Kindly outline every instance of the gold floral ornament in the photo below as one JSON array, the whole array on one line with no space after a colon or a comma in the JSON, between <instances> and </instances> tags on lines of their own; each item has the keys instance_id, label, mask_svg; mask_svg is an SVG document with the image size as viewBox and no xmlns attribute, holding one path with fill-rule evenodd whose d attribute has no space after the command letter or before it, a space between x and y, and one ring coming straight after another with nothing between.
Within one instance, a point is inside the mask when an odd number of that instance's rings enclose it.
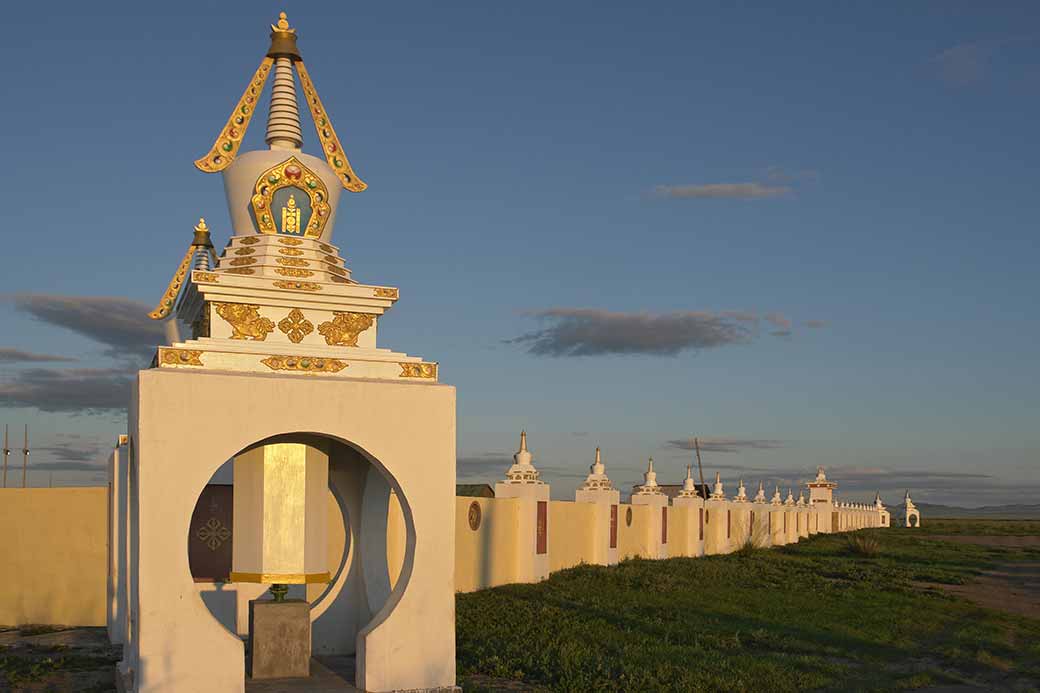
<instances>
[{"instance_id":1,"label":"gold floral ornament","mask_svg":"<svg viewBox=\"0 0 1040 693\"><path fill-rule=\"evenodd\" d=\"M295 246L302 245L303 241L299 239L291 238L279 238L278 241L280 244L288 246Z\"/></svg>"},{"instance_id":2,"label":"gold floral ornament","mask_svg":"<svg viewBox=\"0 0 1040 693\"><path fill-rule=\"evenodd\" d=\"M159 353L159 360L162 365L175 366L181 365L188 366L202 366L201 356L203 352L200 350L176 349L160 348Z\"/></svg>"},{"instance_id":3,"label":"gold floral ornament","mask_svg":"<svg viewBox=\"0 0 1040 693\"><path fill-rule=\"evenodd\" d=\"M331 214L331 208L328 203L329 196L327 187L318 175L305 166L300 160L293 156L287 160L273 166L262 173L257 179L251 202L251 207L259 232L267 234L274 234L278 232L275 222L275 212L272 208L274 197L279 190L291 187L304 193L309 197L311 211L308 219L300 221L300 229L307 237L320 237Z\"/></svg>"},{"instance_id":4,"label":"gold floral ornament","mask_svg":"<svg viewBox=\"0 0 1040 693\"><path fill-rule=\"evenodd\" d=\"M340 346L357 347L357 341L360 334L370 328L374 321L374 315L364 313L346 312L334 312L334 320L319 324L318 333L323 336L327 344L331 346Z\"/></svg>"},{"instance_id":5,"label":"gold floral ornament","mask_svg":"<svg viewBox=\"0 0 1040 693\"><path fill-rule=\"evenodd\" d=\"M372 294L376 297L380 297L394 299L398 299L399 295L398 288L375 287Z\"/></svg>"},{"instance_id":6,"label":"gold floral ornament","mask_svg":"<svg viewBox=\"0 0 1040 693\"><path fill-rule=\"evenodd\" d=\"M243 239L239 242L243 245L254 245L259 243L259 239L255 236L249 236Z\"/></svg>"},{"instance_id":7,"label":"gold floral ornament","mask_svg":"<svg viewBox=\"0 0 1040 693\"><path fill-rule=\"evenodd\" d=\"M399 362L402 369L400 377L405 378L417 378L436 379L438 374L438 364L434 363L420 362L421 363Z\"/></svg>"},{"instance_id":8,"label":"gold floral ornament","mask_svg":"<svg viewBox=\"0 0 1040 693\"><path fill-rule=\"evenodd\" d=\"M314 330L313 324L305 318L303 312L294 307L290 312L287 317L282 319L278 324L279 330L286 334L290 341L294 343L299 343L309 334Z\"/></svg>"},{"instance_id":9,"label":"gold floral ornament","mask_svg":"<svg viewBox=\"0 0 1040 693\"><path fill-rule=\"evenodd\" d=\"M270 57L265 57L250 81L213 146L207 154L194 162L197 168L206 173L215 173L223 170L233 162L254 112L256 105L270 72L274 60Z\"/></svg>"},{"instance_id":10,"label":"gold floral ornament","mask_svg":"<svg viewBox=\"0 0 1040 693\"><path fill-rule=\"evenodd\" d=\"M254 304L224 303L213 303L216 313L232 327L231 339L257 341L264 341L267 335L274 330L275 326L271 320L259 315L259 306Z\"/></svg>"},{"instance_id":11,"label":"gold floral ornament","mask_svg":"<svg viewBox=\"0 0 1040 693\"><path fill-rule=\"evenodd\" d=\"M322 288L320 284L312 282L289 281L283 280L277 280L272 282L273 286L278 288L313 292L320 291Z\"/></svg>"},{"instance_id":12,"label":"gold floral ornament","mask_svg":"<svg viewBox=\"0 0 1040 693\"><path fill-rule=\"evenodd\" d=\"M310 373L335 373L346 368L348 364L338 359L333 359L318 357L288 356L275 355L262 359L262 363L272 370L281 371L290 371Z\"/></svg>"},{"instance_id":13,"label":"gold floral ornament","mask_svg":"<svg viewBox=\"0 0 1040 693\"><path fill-rule=\"evenodd\" d=\"M251 268L243 268L233 268L225 270L228 274L251 275L255 274L255 270Z\"/></svg>"},{"instance_id":14,"label":"gold floral ornament","mask_svg":"<svg viewBox=\"0 0 1040 693\"><path fill-rule=\"evenodd\" d=\"M309 267L310 263L307 261L302 259L296 258L279 257L275 259L277 263L282 265L298 267Z\"/></svg>"},{"instance_id":15,"label":"gold floral ornament","mask_svg":"<svg viewBox=\"0 0 1040 693\"><path fill-rule=\"evenodd\" d=\"M314 272L309 270L290 268L275 268L275 272L280 275L285 276L305 278L313 276Z\"/></svg>"}]
</instances>

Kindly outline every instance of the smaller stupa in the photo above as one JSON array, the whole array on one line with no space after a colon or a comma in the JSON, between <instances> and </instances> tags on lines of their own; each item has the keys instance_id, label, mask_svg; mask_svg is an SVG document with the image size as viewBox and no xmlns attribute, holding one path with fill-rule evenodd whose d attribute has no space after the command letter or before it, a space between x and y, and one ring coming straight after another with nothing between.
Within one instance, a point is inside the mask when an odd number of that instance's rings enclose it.
<instances>
[{"instance_id":1,"label":"smaller stupa","mask_svg":"<svg viewBox=\"0 0 1040 693\"><path fill-rule=\"evenodd\" d=\"M649 457L648 466L647 470L644 474L644 483L636 487L636 492L632 495L664 495L656 479L656 473L653 468L653 458Z\"/></svg>"},{"instance_id":2,"label":"smaller stupa","mask_svg":"<svg viewBox=\"0 0 1040 693\"><path fill-rule=\"evenodd\" d=\"M611 491L615 490L612 483L605 473L605 466L602 462L601 457L601 451L598 446L595 451L595 457L594 462L590 467L590 472L582 485L578 490L581 491Z\"/></svg>"},{"instance_id":3,"label":"smaller stupa","mask_svg":"<svg viewBox=\"0 0 1040 693\"><path fill-rule=\"evenodd\" d=\"M754 503L761 503L763 504L767 502L766 496L765 495L763 482L760 481L757 492L753 500Z\"/></svg>"},{"instance_id":4,"label":"smaller stupa","mask_svg":"<svg viewBox=\"0 0 1040 693\"><path fill-rule=\"evenodd\" d=\"M513 455L514 463L507 472L504 483L511 484L544 484L539 478L539 473L532 463L532 456L527 447L527 436L525 430L521 432L520 449Z\"/></svg>"}]
</instances>

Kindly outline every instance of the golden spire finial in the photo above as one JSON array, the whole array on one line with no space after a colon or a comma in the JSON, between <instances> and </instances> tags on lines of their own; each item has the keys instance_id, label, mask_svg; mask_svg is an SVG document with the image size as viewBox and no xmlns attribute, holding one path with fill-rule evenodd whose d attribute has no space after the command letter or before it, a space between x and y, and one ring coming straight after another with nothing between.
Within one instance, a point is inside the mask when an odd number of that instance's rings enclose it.
<instances>
[{"instance_id":1,"label":"golden spire finial","mask_svg":"<svg viewBox=\"0 0 1040 693\"><path fill-rule=\"evenodd\" d=\"M295 29L291 28L290 27L288 22L286 13L284 11L279 13L279 18L276 24L272 24L271 27L272 31L277 32L295 33Z\"/></svg>"},{"instance_id":2,"label":"golden spire finial","mask_svg":"<svg viewBox=\"0 0 1040 693\"><path fill-rule=\"evenodd\" d=\"M203 232L207 233L209 231L204 218L200 217L198 225L195 226L194 229L197 232Z\"/></svg>"}]
</instances>

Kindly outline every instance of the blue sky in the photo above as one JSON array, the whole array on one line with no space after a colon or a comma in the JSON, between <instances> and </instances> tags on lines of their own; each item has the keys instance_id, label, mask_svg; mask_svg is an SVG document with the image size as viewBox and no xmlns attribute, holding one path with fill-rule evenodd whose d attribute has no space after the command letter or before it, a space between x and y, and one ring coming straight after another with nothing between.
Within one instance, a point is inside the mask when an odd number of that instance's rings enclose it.
<instances>
[{"instance_id":1,"label":"blue sky","mask_svg":"<svg viewBox=\"0 0 1040 693\"><path fill-rule=\"evenodd\" d=\"M0 275L0 423L34 428L33 484L94 484L105 479L94 465L125 425L110 385L145 363L136 306L157 301L200 216L206 217L220 246L230 233L221 180L194 170L266 49L268 25L283 8L300 34L300 49L355 168L371 188L341 201L335 238L358 281L400 286L402 299L379 326L382 345L441 362L441 380L458 386L459 480L500 479L523 426L556 497L570 497L599 444L614 482L627 488L654 455L661 481L679 480L690 455L681 442L694 433L706 440L706 474L718 469L726 480L798 482L823 463L851 497L868 498L879 487L891 503L910 485L918 500L972 505L1026 501L1040 490L1037 228L1036 124L1040 112L1040 8L1034 3L716 3L238 3L63 3L6 7L9 64L0 121L4 270ZM254 124L246 147L262 146L262 124ZM40 362L40 354L78 359Z\"/></svg>"}]
</instances>

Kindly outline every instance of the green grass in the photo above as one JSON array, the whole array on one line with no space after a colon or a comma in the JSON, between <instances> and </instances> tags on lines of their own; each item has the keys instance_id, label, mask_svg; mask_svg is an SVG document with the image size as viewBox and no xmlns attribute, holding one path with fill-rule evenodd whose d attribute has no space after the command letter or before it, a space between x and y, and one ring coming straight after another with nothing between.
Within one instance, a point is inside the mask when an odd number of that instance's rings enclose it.
<instances>
[{"instance_id":1,"label":"green grass","mask_svg":"<svg viewBox=\"0 0 1040 693\"><path fill-rule=\"evenodd\" d=\"M613 567L583 566L555 574L537 585L511 585L457 596L457 655L460 677L476 674L523 681L558 691L707 691L894 690L969 681L992 687L1034 690L1040 678L1040 621L989 611L917 583L963 583L994 563L1013 560L1040 561L1040 551L954 544L925 538L927 534L1040 533L1040 523L954 522L928 524L923 531L889 528L856 533L877 540L880 549L874 557L850 556L846 535L818 536L778 550L746 550L726 556L658 561L632 560Z\"/></svg>"}]
</instances>

